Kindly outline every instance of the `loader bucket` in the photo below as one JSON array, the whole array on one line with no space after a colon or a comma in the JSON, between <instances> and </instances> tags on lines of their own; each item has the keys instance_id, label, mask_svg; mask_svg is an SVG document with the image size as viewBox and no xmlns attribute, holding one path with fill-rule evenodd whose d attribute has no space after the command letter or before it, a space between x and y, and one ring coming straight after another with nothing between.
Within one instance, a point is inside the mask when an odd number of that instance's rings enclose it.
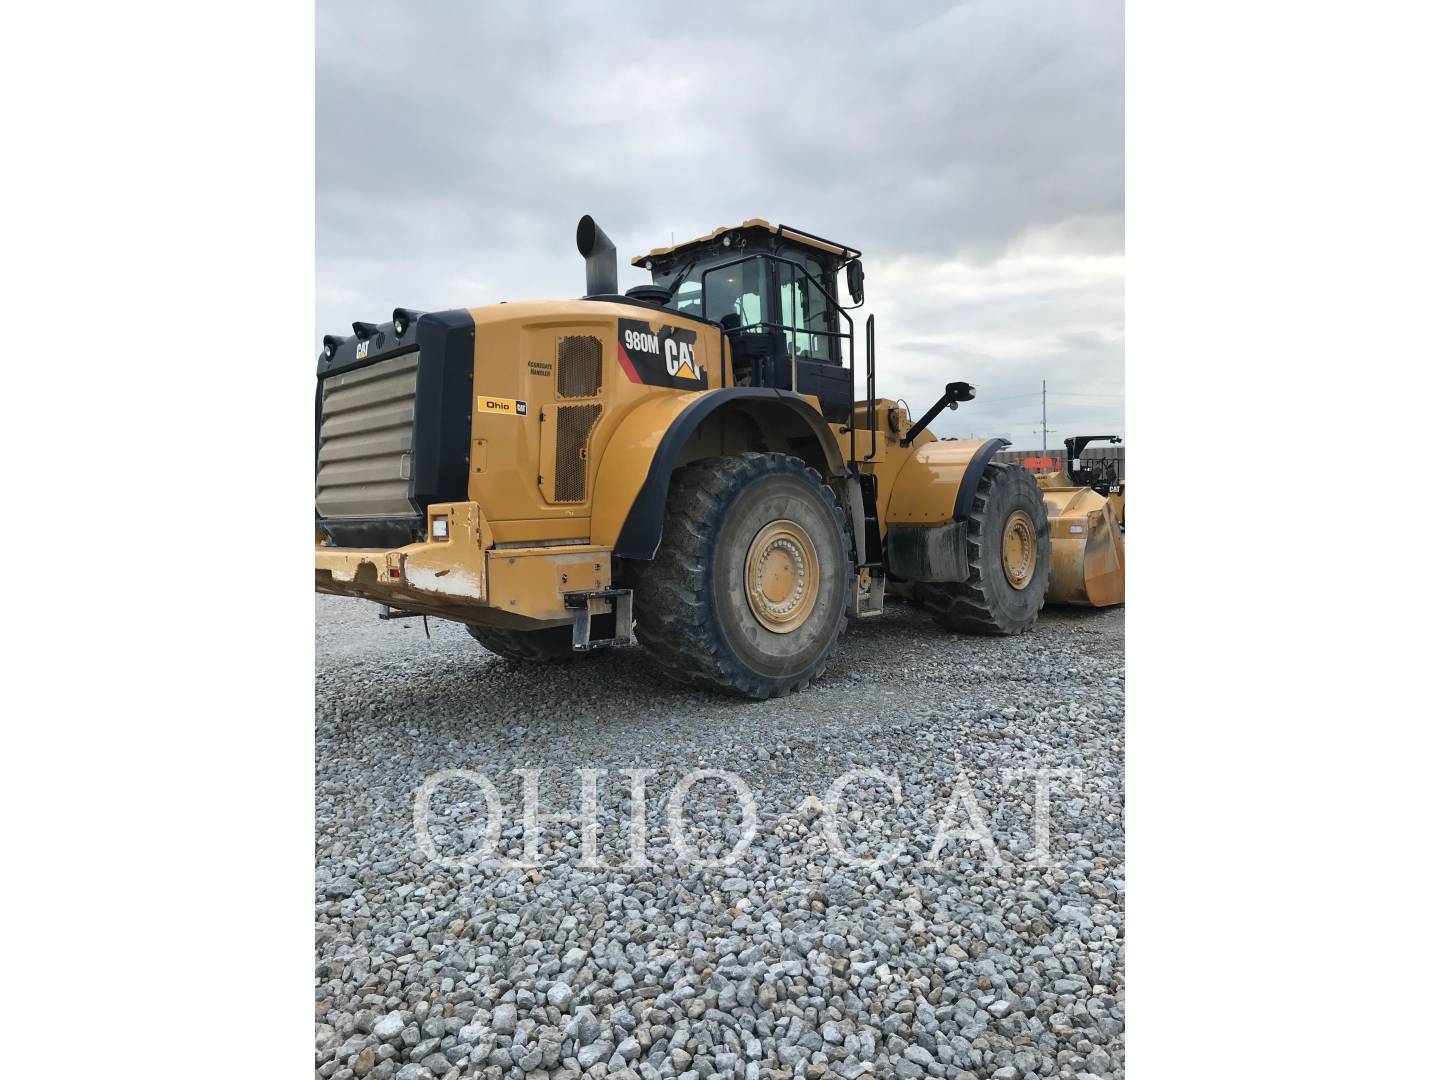
<instances>
[{"instance_id":1,"label":"loader bucket","mask_svg":"<svg viewBox=\"0 0 1440 1080\"><path fill-rule=\"evenodd\" d=\"M1052 576L1046 596L1046 603L1102 607L1124 603L1124 544L1118 521L1107 499L1090 488L1042 488L1051 530Z\"/></svg>"},{"instance_id":2,"label":"loader bucket","mask_svg":"<svg viewBox=\"0 0 1440 1080\"><path fill-rule=\"evenodd\" d=\"M1124 491L1122 486L1119 490L1112 489L1107 497L1107 499L1122 530L1125 525L1124 500Z\"/></svg>"}]
</instances>

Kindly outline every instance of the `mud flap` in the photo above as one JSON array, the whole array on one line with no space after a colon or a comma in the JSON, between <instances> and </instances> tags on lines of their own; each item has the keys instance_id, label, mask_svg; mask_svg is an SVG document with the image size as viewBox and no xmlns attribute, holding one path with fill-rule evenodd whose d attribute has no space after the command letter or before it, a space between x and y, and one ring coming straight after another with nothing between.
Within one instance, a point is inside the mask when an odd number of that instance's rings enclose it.
<instances>
[{"instance_id":1,"label":"mud flap","mask_svg":"<svg viewBox=\"0 0 1440 1080\"><path fill-rule=\"evenodd\" d=\"M964 546L966 522L958 521L934 527L912 527L892 526L887 533L886 561L887 569L897 577L910 581L960 583L968 579L970 569Z\"/></svg>"}]
</instances>

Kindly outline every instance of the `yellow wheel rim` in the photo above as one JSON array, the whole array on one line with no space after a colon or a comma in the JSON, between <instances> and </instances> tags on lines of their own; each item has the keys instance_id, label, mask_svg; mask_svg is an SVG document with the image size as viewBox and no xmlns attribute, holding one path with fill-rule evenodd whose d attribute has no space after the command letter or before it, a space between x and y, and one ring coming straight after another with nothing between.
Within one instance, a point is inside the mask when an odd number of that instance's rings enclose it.
<instances>
[{"instance_id":1,"label":"yellow wheel rim","mask_svg":"<svg viewBox=\"0 0 1440 1080\"><path fill-rule=\"evenodd\" d=\"M802 625L815 606L819 593L819 566L815 545L802 526L790 520L778 520L768 524L757 533L750 546L746 560L746 594L752 612L764 627L776 633L789 633Z\"/></svg>"},{"instance_id":2,"label":"yellow wheel rim","mask_svg":"<svg viewBox=\"0 0 1440 1080\"><path fill-rule=\"evenodd\" d=\"M1002 536L1002 563L1007 579L1015 589L1024 589L1030 582L1034 573L1036 562L1037 540L1035 527L1029 515L1022 510L1015 510L1006 520Z\"/></svg>"}]
</instances>

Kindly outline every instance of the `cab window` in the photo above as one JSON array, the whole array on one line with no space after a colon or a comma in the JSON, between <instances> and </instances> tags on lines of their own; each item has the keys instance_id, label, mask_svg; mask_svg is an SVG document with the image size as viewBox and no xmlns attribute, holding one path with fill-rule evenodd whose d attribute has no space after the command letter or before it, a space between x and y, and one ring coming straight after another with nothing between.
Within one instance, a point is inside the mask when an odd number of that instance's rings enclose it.
<instances>
[{"instance_id":1,"label":"cab window","mask_svg":"<svg viewBox=\"0 0 1440 1080\"><path fill-rule=\"evenodd\" d=\"M822 280L823 268L819 260L812 256L792 252L789 256L804 267L815 281L809 280L794 270L787 264L778 264L781 306L780 321L785 327L795 327L795 346L797 356L815 361L838 362L836 339L812 331L827 331L834 328L829 303L817 282Z\"/></svg>"},{"instance_id":2,"label":"cab window","mask_svg":"<svg viewBox=\"0 0 1440 1080\"><path fill-rule=\"evenodd\" d=\"M668 306L682 313L706 318L730 329L758 323L764 318L762 260L751 260L705 273L709 267L732 261L734 257L728 255L696 264L683 271L683 277ZM702 275L704 287L704 307L702 311Z\"/></svg>"}]
</instances>

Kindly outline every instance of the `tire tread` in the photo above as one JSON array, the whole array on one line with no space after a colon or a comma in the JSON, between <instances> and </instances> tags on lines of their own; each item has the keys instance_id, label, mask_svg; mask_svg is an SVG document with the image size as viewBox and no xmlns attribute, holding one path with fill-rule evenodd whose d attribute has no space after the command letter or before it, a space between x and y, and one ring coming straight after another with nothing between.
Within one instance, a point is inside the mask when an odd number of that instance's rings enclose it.
<instances>
[{"instance_id":1,"label":"tire tread","mask_svg":"<svg viewBox=\"0 0 1440 1080\"><path fill-rule=\"evenodd\" d=\"M986 467L966 520L965 553L969 569L967 580L962 582L916 583L915 598L943 627L960 632L981 635L1011 635L1026 632L1036 624L1044 599L1026 618L1015 620L1002 611L996 601L998 589L1010 588L997 553L987 550L983 527L992 502L996 502L997 484L1009 475L1003 470L1015 470L1034 489L1033 502L1040 510L1036 524L1038 546L1036 575L1044 578L1047 587L1051 569L1048 519L1038 485L1018 466L991 463Z\"/></svg>"},{"instance_id":2,"label":"tire tread","mask_svg":"<svg viewBox=\"0 0 1440 1080\"><path fill-rule=\"evenodd\" d=\"M548 628L532 631L523 631L466 624L466 629L474 639L489 651L509 660L521 662L551 663L570 660L584 654L575 652L571 644L572 632L569 627Z\"/></svg>"},{"instance_id":3,"label":"tire tread","mask_svg":"<svg viewBox=\"0 0 1440 1080\"><path fill-rule=\"evenodd\" d=\"M787 455L755 452L702 460L681 468L672 476L662 541L655 558L635 571L636 637L668 677L684 685L705 688L752 699L768 699L801 690L822 674L836 653L847 624L845 608L841 606L838 631L821 656L807 670L779 679L757 677L724 648L721 628L712 605L706 602L712 569L708 544L734 494L764 477L783 473L805 477L827 500L844 543L848 545L848 530L839 506L817 472L798 459Z\"/></svg>"}]
</instances>

